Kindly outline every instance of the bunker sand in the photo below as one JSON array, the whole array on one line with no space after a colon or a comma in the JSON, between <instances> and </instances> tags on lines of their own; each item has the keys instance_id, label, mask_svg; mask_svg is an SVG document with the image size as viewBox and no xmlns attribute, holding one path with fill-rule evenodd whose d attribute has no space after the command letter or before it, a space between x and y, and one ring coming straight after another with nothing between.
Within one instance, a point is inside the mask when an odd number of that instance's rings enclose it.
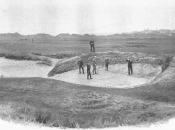
<instances>
[{"instance_id":1,"label":"bunker sand","mask_svg":"<svg viewBox=\"0 0 175 130\"><path fill-rule=\"evenodd\" d=\"M98 87L117 88L129 88L139 86L139 85L147 83L154 79L160 72L161 74L161 67L156 65L154 66L150 64L145 64L135 63L137 64L133 64L134 75L128 75L127 64L120 64L110 65L109 67L109 71L105 71L105 68L101 66L97 66L97 73L99 74L91 75L93 79L89 80L87 80L86 67L85 68L85 74L79 74L79 70L78 69L69 71L61 74L58 74L50 78L67 82L72 83ZM53 60L53 65L51 66L38 65L36 61L21 61L11 60L3 58L0 58L0 74L4 76L5 77L38 77L47 78L47 73L51 70L58 60Z\"/></svg>"},{"instance_id":2,"label":"bunker sand","mask_svg":"<svg viewBox=\"0 0 175 130\"><path fill-rule=\"evenodd\" d=\"M20 60L22 61L18 60L13 60L7 59L2 57L1 59L0 57L0 76L7 77L38 77L47 78L47 73L51 70L58 60L54 59L51 59L52 62L52 66L42 65L37 64L38 62L39 61L34 61Z\"/></svg>"},{"instance_id":3,"label":"bunker sand","mask_svg":"<svg viewBox=\"0 0 175 130\"><path fill-rule=\"evenodd\" d=\"M109 71L105 71L105 68L100 66L97 66L97 70L98 74L92 75L92 78L94 79L88 80L87 79L87 75L85 71L85 74L79 74L79 70L78 69L70 71L60 74L58 74L53 77L52 78L63 81L72 83L85 85L92 86L100 87L115 88L129 88L139 86L139 85L147 83L154 79L160 72L161 74L161 67L159 66L153 66L149 64L140 64L138 63L133 65L134 74L132 75L128 75L127 69L128 69L126 64L120 64L112 65L109 67Z\"/></svg>"},{"instance_id":4,"label":"bunker sand","mask_svg":"<svg viewBox=\"0 0 175 130\"><path fill-rule=\"evenodd\" d=\"M79 70L77 69L66 72L59 74L56 75L50 78L67 82L72 83L91 86L99 87L116 88L129 88L139 86L139 85L147 83L154 79L160 72L161 74L161 67L157 65L146 64L142 63L135 63L134 65L133 63L133 68L134 74L132 75L128 75L127 64L120 64L110 65L109 67L109 71L105 71L105 68L102 66L97 66L97 70L98 74L92 75L93 80L87 80L86 67L85 68L85 74L79 74ZM58 60L52 59L52 66L40 65L37 64L37 61L25 61L27 60L22 61L5 59L6 58L0 58L0 74L4 76L5 77L37 77L48 78L47 73L51 70Z\"/></svg>"}]
</instances>

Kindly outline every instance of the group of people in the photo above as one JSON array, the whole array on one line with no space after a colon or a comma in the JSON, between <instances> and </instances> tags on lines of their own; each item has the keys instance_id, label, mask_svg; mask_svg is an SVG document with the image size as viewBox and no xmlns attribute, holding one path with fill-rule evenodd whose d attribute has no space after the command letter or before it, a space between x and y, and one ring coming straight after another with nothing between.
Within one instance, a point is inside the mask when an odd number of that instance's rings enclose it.
<instances>
[{"instance_id":1,"label":"group of people","mask_svg":"<svg viewBox=\"0 0 175 130\"><path fill-rule=\"evenodd\" d=\"M84 75L84 64L81 58L78 62L79 70L79 74L83 73ZM88 62L87 64L87 79L92 79L91 72L91 66ZM92 75L97 74L96 63L94 59L92 64L93 68L93 72L92 70L93 73L94 74Z\"/></svg>"},{"instance_id":2,"label":"group of people","mask_svg":"<svg viewBox=\"0 0 175 130\"><path fill-rule=\"evenodd\" d=\"M132 60L128 59L125 61L128 62L128 75L132 75L133 73L132 62L133 64ZM79 70L79 74L83 73L84 75L84 64L82 59L81 58L78 62ZM90 63L87 63L87 79L92 79L91 72L91 67ZM97 74L96 64L97 66L95 58L97 57L95 55L94 58L92 62L93 69L92 72L94 74L92 75ZM92 38L89 43L90 44L90 48L91 52L95 52L94 40ZM106 60L105 58L105 70L108 71L109 61L108 57Z\"/></svg>"}]
</instances>

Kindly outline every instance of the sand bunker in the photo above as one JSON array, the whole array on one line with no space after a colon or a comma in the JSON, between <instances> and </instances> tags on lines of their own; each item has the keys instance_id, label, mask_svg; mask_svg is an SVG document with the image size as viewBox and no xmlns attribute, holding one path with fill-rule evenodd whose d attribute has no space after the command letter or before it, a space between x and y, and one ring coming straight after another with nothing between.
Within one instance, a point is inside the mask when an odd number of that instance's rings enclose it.
<instances>
[{"instance_id":1,"label":"sand bunker","mask_svg":"<svg viewBox=\"0 0 175 130\"><path fill-rule=\"evenodd\" d=\"M93 86L100 87L107 87L122 88L135 87L139 85L144 84L151 81L152 80L160 73L161 73L161 67L159 66L153 66L149 64L140 64L138 63L133 65L134 74L132 75L128 75L127 68L127 64L120 64L112 65L109 67L109 71L104 71L106 70L102 67L98 66L97 68L98 74L92 76L93 79L89 80L87 80L86 73L85 71L85 74L79 74L79 72L78 70L74 70L60 74L58 74L51 78L53 78L59 80L61 80L67 82L78 84Z\"/></svg>"},{"instance_id":2,"label":"sand bunker","mask_svg":"<svg viewBox=\"0 0 175 130\"><path fill-rule=\"evenodd\" d=\"M161 67L156 65L146 64L135 63L134 65L133 63L133 68L134 74L129 76L127 70L127 64L120 64L110 65L109 67L109 71L105 71L104 67L100 66L97 66L97 70L98 74L94 75L92 75L93 80L87 80L86 70L86 66L85 69L85 74L79 74L79 73L78 69L69 71L61 74L58 74L50 78L56 79L57 80L61 80L67 82L78 84L93 86L98 87L107 87L122 88L135 87L145 83L149 82L155 78L160 72L161 74ZM48 78L47 76L48 72L52 69L58 60L51 59L53 64L52 66L42 65L37 64L38 61L29 61L23 60L23 61L4 59L6 58L0 58L0 76L2 75L5 77L37 77Z\"/></svg>"},{"instance_id":3,"label":"sand bunker","mask_svg":"<svg viewBox=\"0 0 175 130\"><path fill-rule=\"evenodd\" d=\"M34 61L20 60L22 61L16 60L12 60L1 57L0 60L0 76L7 77L41 77L45 78L47 77L47 73L51 70L58 60L52 59L51 59L53 64L52 66L42 65L37 64L38 62L39 61Z\"/></svg>"},{"instance_id":4,"label":"sand bunker","mask_svg":"<svg viewBox=\"0 0 175 130\"><path fill-rule=\"evenodd\" d=\"M100 87L107 87L126 88L136 86L149 82L157 75L161 72L161 67L159 66L153 66L149 64L134 64L133 66L134 74L130 76L127 73L127 65L125 64L115 64L117 65L112 65L109 67L109 71L105 71L104 67L98 66L97 65L97 70L98 74L94 75L92 75L93 80L87 80L86 73L85 71L85 74L80 74L79 75L78 70L74 70L70 71L60 74L58 74L51 78L64 81L67 82L78 84L93 86ZM2 75L5 77L38 77L47 78L47 73L51 70L58 60L53 60L53 65L51 66L41 65L35 64L38 62L36 61L23 61L11 60L3 58L0 58L0 75Z\"/></svg>"}]
</instances>

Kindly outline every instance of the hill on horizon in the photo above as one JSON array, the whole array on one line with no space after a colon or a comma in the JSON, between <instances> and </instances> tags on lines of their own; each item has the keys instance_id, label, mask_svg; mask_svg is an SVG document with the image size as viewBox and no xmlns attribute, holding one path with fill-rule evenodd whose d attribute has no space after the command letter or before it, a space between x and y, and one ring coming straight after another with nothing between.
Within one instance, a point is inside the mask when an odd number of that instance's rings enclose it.
<instances>
[{"instance_id":1,"label":"hill on horizon","mask_svg":"<svg viewBox=\"0 0 175 130\"><path fill-rule=\"evenodd\" d=\"M31 37L35 38L36 37L44 37L42 38L48 37L52 38L56 37L54 38L67 37L101 37L116 36L122 36L128 34L126 35L141 34L156 34L154 33L160 34L164 34L168 35L171 34L175 34L175 30L166 29L152 30L146 29L142 31L135 31L128 33L118 33L106 35L104 34L98 34L100 35L94 34L78 34L72 33L74 34L65 33L61 33L57 35L54 36L50 34L44 33L31 34L25 35L21 34L17 32L13 33L0 33L0 37L26 37L26 38L29 37L29 38Z\"/></svg>"}]
</instances>

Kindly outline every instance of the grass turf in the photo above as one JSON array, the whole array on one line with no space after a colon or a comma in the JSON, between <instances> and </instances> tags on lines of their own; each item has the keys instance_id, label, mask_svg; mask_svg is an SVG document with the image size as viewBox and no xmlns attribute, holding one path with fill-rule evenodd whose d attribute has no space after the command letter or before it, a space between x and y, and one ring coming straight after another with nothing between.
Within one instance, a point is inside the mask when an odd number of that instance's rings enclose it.
<instances>
[{"instance_id":1,"label":"grass turf","mask_svg":"<svg viewBox=\"0 0 175 130\"><path fill-rule=\"evenodd\" d=\"M153 86L143 86L138 88L128 89L111 89L91 87L89 86L77 85L60 81L50 79L36 78L1 78L0 81L0 97L1 107L3 104L6 111L0 113L0 115L5 118L10 117L15 120L21 120L42 123L51 126L59 127L59 126L72 128L77 126L82 128L97 127L109 127L123 125L132 125L137 124L150 123L164 119L166 119L174 116L175 113L174 108L175 94L174 83L166 87L154 84Z\"/></svg>"}]
</instances>

